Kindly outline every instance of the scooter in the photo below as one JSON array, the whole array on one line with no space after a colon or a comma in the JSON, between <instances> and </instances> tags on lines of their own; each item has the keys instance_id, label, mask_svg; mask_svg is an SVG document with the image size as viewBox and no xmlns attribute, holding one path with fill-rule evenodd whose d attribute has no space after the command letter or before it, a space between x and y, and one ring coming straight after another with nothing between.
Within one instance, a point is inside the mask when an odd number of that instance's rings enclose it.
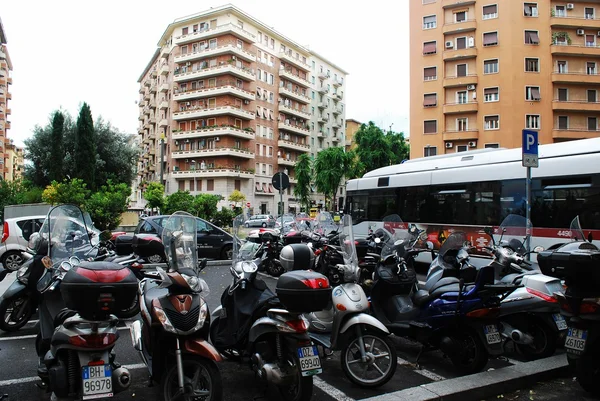
<instances>
[{"instance_id":1,"label":"scooter","mask_svg":"<svg viewBox=\"0 0 600 401\"><path fill-rule=\"evenodd\" d=\"M567 323L560 313L560 307L552 294L565 291L559 279L542 274L539 270L533 268L531 263L524 258L527 254L523 244L527 241L526 230L528 226L525 217L518 215L508 215L496 231L500 234L500 239L496 242L492 228L487 226L484 231L490 238L491 244L482 248L494 258L489 262L496 272L496 282L521 285L521 286L501 301L500 309L500 332L505 342L512 342L519 353L529 359L545 358L554 354L560 339L566 335ZM443 246L440 252L430 265L425 286L426 291L445 277L463 278L467 281L473 281L478 269L470 264L468 252L464 249L459 250L457 255ZM506 232L512 237L508 240L503 239ZM521 236L526 238L522 241L517 238ZM541 246L533 251L541 251Z\"/></svg>"},{"instance_id":2,"label":"scooter","mask_svg":"<svg viewBox=\"0 0 600 401\"><path fill-rule=\"evenodd\" d=\"M167 272L159 267L139 283L138 295L141 308L141 319L134 322L130 328L132 342L134 347L139 353L150 374L151 380L161 383L161 392L165 401L172 401L182 399L200 399L210 401L220 401L222 397L222 379L216 364L222 359L217 350L207 341L210 322L209 310L205 298L209 293L208 285L199 275L200 271L206 267L206 259L198 265L197 252L196 218L186 212L176 212L170 216L164 225L162 237L168 268Z\"/></svg>"},{"instance_id":3,"label":"scooter","mask_svg":"<svg viewBox=\"0 0 600 401\"><path fill-rule=\"evenodd\" d=\"M309 335L315 343L327 349L341 351L341 366L347 377L356 384L363 387L378 387L388 382L396 372L397 361L396 348L389 338L390 332L381 322L369 314L369 301L362 287L356 283L360 280L360 269L358 265L355 243L352 232L352 222L350 215L344 215L343 220L343 228L340 236L341 252L345 262L336 266L327 265L322 273L328 277L331 283L338 286L333 288L331 301L328 309L303 315L309 322Z\"/></svg>"}]
</instances>

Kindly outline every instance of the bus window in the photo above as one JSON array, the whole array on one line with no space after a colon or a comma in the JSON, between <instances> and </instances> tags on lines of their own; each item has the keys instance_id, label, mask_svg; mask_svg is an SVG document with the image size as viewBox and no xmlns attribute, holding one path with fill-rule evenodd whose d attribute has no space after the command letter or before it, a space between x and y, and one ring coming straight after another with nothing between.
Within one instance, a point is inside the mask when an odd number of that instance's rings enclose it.
<instances>
[{"instance_id":1,"label":"bus window","mask_svg":"<svg viewBox=\"0 0 600 401\"><path fill-rule=\"evenodd\" d=\"M497 181L491 181L489 182L485 182L473 183L472 188L474 193L473 216L471 220L474 224L483 225L496 225L500 223L500 183Z\"/></svg>"}]
</instances>

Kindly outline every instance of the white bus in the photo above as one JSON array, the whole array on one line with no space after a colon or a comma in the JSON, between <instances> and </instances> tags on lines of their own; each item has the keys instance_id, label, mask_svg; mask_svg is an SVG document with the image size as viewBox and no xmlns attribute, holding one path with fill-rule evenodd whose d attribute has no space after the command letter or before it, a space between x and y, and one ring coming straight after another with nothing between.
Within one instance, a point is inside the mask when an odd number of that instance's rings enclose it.
<instances>
[{"instance_id":1,"label":"white bus","mask_svg":"<svg viewBox=\"0 0 600 401\"><path fill-rule=\"evenodd\" d=\"M481 240L482 229L486 226L498 226L508 214L526 215L526 170L522 165L521 148L513 149L485 149L411 160L401 164L376 169L359 178L347 182L345 212L351 214L354 224L354 232L357 237L365 236L370 228L377 227L384 216L397 213L405 222L413 223L427 230L428 238L437 249L450 232L458 228L471 233L475 243ZM591 230L596 244L600 238L600 138L594 138L539 146L539 168L532 168L531 217L533 228L532 248L538 245L546 248L569 239L571 235L569 228L571 220L579 214L586 236Z\"/></svg>"}]
</instances>

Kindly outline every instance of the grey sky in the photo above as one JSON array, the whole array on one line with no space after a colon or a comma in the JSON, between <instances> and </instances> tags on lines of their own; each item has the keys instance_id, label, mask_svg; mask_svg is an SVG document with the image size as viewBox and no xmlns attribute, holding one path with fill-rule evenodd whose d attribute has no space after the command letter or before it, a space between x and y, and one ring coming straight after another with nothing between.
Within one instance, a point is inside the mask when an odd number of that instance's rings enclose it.
<instances>
[{"instance_id":1,"label":"grey sky","mask_svg":"<svg viewBox=\"0 0 600 401\"><path fill-rule=\"evenodd\" d=\"M100 115L124 133L136 133L138 125L138 108L135 102L139 97L137 80L153 53L164 30L174 19L223 5L229 2L296 42L307 46L348 72L346 117L364 122L373 121L382 128L409 133L409 80L408 1L371 0L366 2L352 2L336 0L306 0L300 3L265 0L182 2L147 0L84 0L34 1L4 1L0 13L7 37L9 53L14 66L13 79L9 137L21 145L24 139L30 136L35 125L45 125L52 111L61 108L76 117L81 101L89 103L95 120Z\"/></svg>"}]
</instances>

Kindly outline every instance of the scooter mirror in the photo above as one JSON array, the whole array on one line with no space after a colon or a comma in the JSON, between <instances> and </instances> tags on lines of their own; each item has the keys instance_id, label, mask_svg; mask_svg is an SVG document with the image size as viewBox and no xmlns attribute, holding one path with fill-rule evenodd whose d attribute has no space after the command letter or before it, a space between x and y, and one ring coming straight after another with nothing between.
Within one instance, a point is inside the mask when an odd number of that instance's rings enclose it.
<instances>
[{"instance_id":1,"label":"scooter mirror","mask_svg":"<svg viewBox=\"0 0 600 401\"><path fill-rule=\"evenodd\" d=\"M381 239L378 237L377 236L374 240L375 243L377 244L381 243Z\"/></svg>"},{"instance_id":2,"label":"scooter mirror","mask_svg":"<svg viewBox=\"0 0 600 401\"><path fill-rule=\"evenodd\" d=\"M433 252L434 247L433 243L431 241L427 241L426 243L427 249L432 250Z\"/></svg>"}]
</instances>

